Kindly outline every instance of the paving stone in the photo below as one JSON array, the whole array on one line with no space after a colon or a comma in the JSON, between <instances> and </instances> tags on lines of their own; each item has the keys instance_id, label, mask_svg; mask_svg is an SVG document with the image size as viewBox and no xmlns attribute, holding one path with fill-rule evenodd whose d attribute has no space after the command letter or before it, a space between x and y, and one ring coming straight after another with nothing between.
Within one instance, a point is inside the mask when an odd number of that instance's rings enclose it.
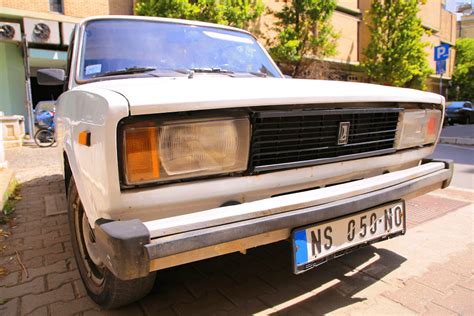
<instances>
[{"instance_id":1,"label":"paving stone","mask_svg":"<svg viewBox=\"0 0 474 316\"><path fill-rule=\"evenodd\" d=\"M40 294L32 295L31 294L23 296L21 299L21 313L24 314L29 313L38 307L47 305L56 302L65 301L69 301L74 299L74 295L72 285L68 283L55 290L44 292Z\"/></svg>"},{"instance_id":2,"label":"paving stone","mask_svg":"<svg viewBox=\"0 0 474 316\"><path fill-rule=\"evenodd\" d=\"M280 306L284 305L284 309L291 313L293 308L302 308L314 315L325 315L342 307L355 304L364 300L360 298L344 296L337 291L332 287L320 292L306 292L303 296L295 297L291 297L290 301L282 302Z\"/></svg>"},{"instance_id":3,"label":"paving stone","mask_svg":"<svg viewBox=\"0 0 474 316\"><path fill-rule=\"evenodd\" d=\"M47 265L52 264L62 260L70 259L73 258L73 254L72 251L66 251L64 252L59 253L55 253L49 254L44 256L46 266ZM56 244L58 245L62 247L62 245L60 244Z\"/></svg>"},{"instance_id":4,"label":"paving stone","mask_svg":"<svg viewBox=\"0 0 474 316\"><path fill-rule=\"evenodd\" d=\"M38 240L46 241L50 241L55 239L59 237L59 232L57 231L52 231L46 234L41 234L37 236L29 236L24 238L25 242L25 244L29 244L33 243Z\"/></svg>"},{"instance_id":5,"label":"paving stone","mask_svg":"<svg viewBox=\"0 0 474 316\"><path fill-rule=\"evenodd\" d=\"M351 306L343 309L348 315L355 316L378 315L382 315L389 316L387 315L400 316L416 315L418 314L398 303L390 300L384 297L376 297L371 304L364 303L359 305L354 308ZM339 309L333 313L339 315Z\"/></svg>"},{"instance_id":6,"label":"paving stone","mask_svg":"<svg viewBox=\"0 0 474 316\"><path fill-rule=\"evenodd\" d=\"M233 309L234 305L221 294L217 291L211 291L213 292L208 292L200 298L189 303L180 303L175 305L174 308L178 315L206 315L222 313Z\"/></svg>"},{"instance_id":7,"label":"paving stone","mask_svg":"<svg viewBox=\"0 0 474 316\"><path fill-rule=\"evenodd\" d=\"M79 298L83 297L87 295L87 291L82 281L83 280L77 280L72 282L75 294L76 297Z\"/></svg>"},{"instance_id":8,"label":"paving stone","mask_svg":"<svg viewBox=\"0 0 474 316\"><path fill-rule=\"evenodd\" d=\"M458 314L454 312L439 305L433 303L429 303L425 306L426 310L426 311L420 315L429 316L453 316L458 315Z\"/></svg>"},{"instance_id":9,"label":"paving stone","mask_svg":"<svg viewBox=\"0 0 474 316\"><path fill-rule=\"evenodd\" d=\"M44 306L36 309L32 312L27 315L31 316L48 316L48 311L46 306Z\"/></svg>"},{"instance_id":10,"label":"paving stone","mask_svg":"<svg viewBox=\"0 0 474 316\"><path fill-rule=\"evenodd\" d=\"M262 294L257 296L259 300L261 300L266 306L271 307L275 306L288 301L294 298L302 295L308 291L292 283L287 283L286 286L280 286L277 291L270 293Z\"/></svg>"},{"instance_id":11,"label":"paving stone","mask_svg":"<svg viewBox=\"0 0 474 316\"><path fill-rule=\"evenodd\" d=\"M178 282L174 283L172 281L162 280L159 277L156 282L155 287L150 293L150 294L140 300L140 304L145 312L149 315L153 315L160 314L162 310L173 307L173 305L178 305L184 303L191 303L197 299L190 293L190 292L183 284Z\"/></svg>"},{"instance_id":12,"label":"paving stone","mask_svg":"<svg viewBox=\"0 0 474 316\"><path fill-rule=\"evenodd\" d=\"M44 278L40 277L28 282L9 287L2 288L1 295L1 299L8 299L22 296L26 294L33 293L42 293L45 289Z\"/></svg>"},{"instance_id":13,"label":"paving stone","mask_svg":"<svg viewBox=\"0 0 474 316\"><path fill-rule=\"evenodd\" d=\"M60 235L63 235L63 233L66 229L69 234L69 225L67 224L63 224L61 225L49 226L45 226L41 227L41 232L42 234L46 234L52 231L56 231L60 233Z\"/></svg>"},{"instance_id":14,"label":"paving stone","mask_svg":"<svg viewBox=\"0 0 474 316\"><path fill-rule=\"evenodd\" d=\"M246 315L253 315L257 313L268 309L268 307L261 301L256 298L246 298L248 299L243 299L238 302L239 304L236 306L231 310L225 312L226 315L230 316L235 315L235 316Z\"/></svg>"},{"instance_id":15,"label":"paving stone","mask_svg":"<svg viewBox=\"0 0 474 316\"><path fill-rule=\"evenodd\" d=\"M32 258L44 256L50 254L64 252L62 244L56 244L54 245L49 247L31 250L25 250L22 257L23 259L27 260Z\"/></svg>"},{"instance_id":16,"label":"paving stone","mask_svg":"<svg viewBox=\"0 0 474 316\"><path fill-rule=\"evenodd\" d=\"M452 287L452 293L446 297L433 299L433 303L434 303L457 313L463 315L472 315L474 312L474 292L470 290L457 286Z\"/></svg>"},{"instance_id":17,"label":"paving stone","mask_svg":"<svg viewBox=\"0 0 474 316\"><path fill-rule=\"evenodd\" d=\"M450 287L461 280L461 276L450 271L445 269L435 269L431 268L429 272L425 273L423 276L415 278L416 281L427 286L439 291L445 293L449 292Z\"/></svg>"},{"instance_id":18,"label":"paving stone","mask_svg":"<svg viewBox=\"0 0 474 316\"><path fill-rule=\"evenodd\" d=\"M28 280L25 275L22 275L22 282L33 279L38 276L44 275L52 273L59 272L58 273L67 271L67 269L65 261L60 261L53 264L36 268L32 268L28 269Z\"/></svg>"},{"instance_id":19,"label":"paving stone","mask_svg":"<svg viewBox=\"0 0 474 316\"><path fill-rule=\"evenodd\" d=\"M63 302L58 302L52 303L49 307L51 315L54 316L73 315L85 311L96 308L98 309L98 306L88 297L82 297L84 298L76 299L71 301Z\"/></svg>"},{"instance_id":20,"label":"paving stone","mask_svg":"<svg viewBox=\"0 0 474 316\"><path fill-rule=\"evenodd\" d=\"M406 282L406 286L401 289L394 292L385 292L383 295L388 298L403 305L416 312L421 313L425 311L425 307L428 303L434 299L438 299L443 296L440 292L413 280L409 280Z\"/></svg>"},{"instance_id":21,"label":"paving stone","mask_svg":"<svg viewBox=\"0 0 474 316\"><path fill-rule=\"evenodd\" d=\"M5 287L12 286L17 284L20 276L20 272L16 271L12 272L7 272L6 276L0 277L0 287ZM1 298L1 293L0 296Z\"/></svg>"},{"instance_id":22,"label":"paving stone","mask_svg":"<svg viewBox=\"0 0 474 316\"><path fill-rule=\"evenodd\" d=\"M54 289L63 284L72 281L80 279L79 271L75 270L73 271L69 271L62 273L54 273L47 275L46 279L48 285L48 289Z\"/></svg>"},{"instance_id":23,"label":"paving stone","mask_svg":"<svg viewBox=\"0 0 474 316\"><path fill-rule=\"evenodd\" d=\"M466 280L462 280L457 283L457 285L464 288L469 290L474 291L474 277L470 277L470 278Z\"/></svg>"},{"instance_id":24,"label":"paving stone","mask_svg":"<svg viewBox=\"0 0 474 316\"><path fill-rule=\"evenodd\" d=\"M66 198L64 194L63 193L59 193L57 194L49 195L44 197L46 212L46 216L49 216L61 214L65 214L67 211L67 207ZM59 188L56 186L57 187L53 187L53 191L58 191Z\"/></svg>"},{"instance_id":25,"label":"paving stone","mask_svg":"<svg viewBox=\"0 0 474 316\"><path fill-rule=\"evenodd\" d=\"M245 283L240 284L236 285L232 284L227 284L229 285L222 284L218 286L221 293L234 304L237 306L242 306L248 304L249 300L264 294L277 292L275 289L259 279L255 279L253 280L249 280Z\"/></svg>"},{"instance_id":26,"label":"paving stone","mask_svg":"<svg viewBox=\"0 0 474 316\"><path fill-rule=\"evenodd\" d=\"M39 227L21 232L16 232L14 229L12 232L12 237L17 238L22 238L32 236L37 236L41 235L41 231Z\"/></svg>"},{"instance_id":27,"label":"paving stone","mask_svg":"<svg viewBox=\"0 0 474 316\"><path fill-rule=\"evenodd\" d=\"M43 243L44 247L49 247L53 246L58 243L62 243L64 247L65 243L70 243L70 236L68 235L63 235L55 238L56 239L44 240ZM72 250L69 248L68 250L65 246L64 249L65 251Z\"/></svg>"},{"instance_id":28,"label":"paving stone","mask_svg":"<svg viewBox=\"0 0 474 316\"><path fill-rule=\"evenodd\" d=\"M30 259L24 259L23 257L23 262L26 268L28 269L32 268L36 268L44 266L44 261L42 256L38 256ZM18 264L17 264L18 266L20 265ZM21 269L21 267L18 268Z\"/></svg>"},{"instance_id":29,"label":"paving stone","mask_svg":"<svg viewBox=\"0 0 474 316\"><path fill-rule=\"evenodd\" d=\"M20 302L19 298L12 298L14 299L9 299L5 304L1 305L0 306L0 315L9 316L14 316L18 315L19 306ZM2 299L4 299L2 294Z\"/></svg>"},{"instance_id":30,"label":"paving stone","mask_svg":"<svg viewBox=\"0 0 474 316\"><path fill-rule=\"evenodd\" d=\"M101 315L108 316L127 316L131 315L135 316L144 315L143 311L142 311L137 303L135 303L123 307L119 309L109 310L100 310L97 305L94 309L85 311L83 314L85 316L97 316ZM159 316L174 315L175 315L175 313L171 314L167 314L163 309L161 312L160 310ZM157 314L149 314L152 315L159 315Z\"/></svg>"}]
</instances>

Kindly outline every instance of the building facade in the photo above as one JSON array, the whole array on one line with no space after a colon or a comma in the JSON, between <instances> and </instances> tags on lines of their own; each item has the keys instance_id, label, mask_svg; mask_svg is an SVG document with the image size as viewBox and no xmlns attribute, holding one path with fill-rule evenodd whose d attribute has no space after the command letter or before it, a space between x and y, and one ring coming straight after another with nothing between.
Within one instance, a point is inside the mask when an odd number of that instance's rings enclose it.
<instances>
[{"instance_id":1,"label":"building facade","mask_svg":"<svg viewBox=\"0 0 474 316\"><path fill-rule=\"evenodd\" d=\"M460 22L459 20L458 22L458 37L463 38L474 38L474 14L469 14L471 15L467 15L461 16Z\"/></svg>"}]
</instances>

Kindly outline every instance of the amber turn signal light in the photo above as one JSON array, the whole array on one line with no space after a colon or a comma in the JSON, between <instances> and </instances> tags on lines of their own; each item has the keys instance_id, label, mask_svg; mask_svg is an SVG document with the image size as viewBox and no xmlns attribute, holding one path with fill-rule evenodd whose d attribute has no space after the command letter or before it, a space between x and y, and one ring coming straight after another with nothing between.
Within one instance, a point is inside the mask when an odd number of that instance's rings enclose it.
<instances>
[{"instance_id":1,"label":"amber turn signal light","mask_svg":"<svg viewBox=\"0 0 474 316\"><path fill-rule=\"evenodd\" d=\"M157 127L143 127L141 128L130 128L125 131L124 139L126 175L128 183L146 182L156 180L160 177L160 166L158 154L158 150Z\"/></svg>"}]
</instances>

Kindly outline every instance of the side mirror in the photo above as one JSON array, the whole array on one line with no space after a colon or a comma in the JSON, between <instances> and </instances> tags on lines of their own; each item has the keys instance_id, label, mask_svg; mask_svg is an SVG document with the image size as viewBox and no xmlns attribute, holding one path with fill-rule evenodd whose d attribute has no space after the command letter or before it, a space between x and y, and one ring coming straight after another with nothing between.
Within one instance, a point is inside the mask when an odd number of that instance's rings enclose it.
<instances>
[{"instance_id":1,"label":"side mirror","mask_svg":"<svg viewBox=\"0 0 474 316\"><path fill-rule=\"evenodd\" d=\"M39 85L51 86L62 85L64 84L65 78L65 71L62 69L50 68L52 69L39 69L37 72L37 80Z\"/></svg>"}]
</instances>

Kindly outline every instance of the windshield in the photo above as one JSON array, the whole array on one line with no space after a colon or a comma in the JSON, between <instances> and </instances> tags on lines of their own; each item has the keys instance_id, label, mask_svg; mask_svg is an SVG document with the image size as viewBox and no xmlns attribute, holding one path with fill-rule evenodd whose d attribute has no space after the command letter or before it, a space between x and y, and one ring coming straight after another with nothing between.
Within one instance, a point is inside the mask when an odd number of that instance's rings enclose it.
<instances>
[{"instance_id":1,"label":"windshield","mask_svg":"<svg viewBox=\"0 0 474 316\"><path fill-rule=\"evenodd\" d=\"M463 107L465 102L448 102L446 105L447 107L452 108L461 108Z\"/></svg>"},{"instance_id":2,"label":"windshield","mask_svg":"<svg viewBox=\"0 0 474 316\"><path fill-rule=\"evenodd\" d=\"M245 33L217 28L162 22L138 20L100 20L88 22L85 28L79 74L80 81L99 77L116 72L128 73L128 69L145 76L148 70L164 71L186 71L208 69L212 72L233 73L263 74L270 77L281 77L279 72L253 37Z\"/></svg>"}]
</instances>

